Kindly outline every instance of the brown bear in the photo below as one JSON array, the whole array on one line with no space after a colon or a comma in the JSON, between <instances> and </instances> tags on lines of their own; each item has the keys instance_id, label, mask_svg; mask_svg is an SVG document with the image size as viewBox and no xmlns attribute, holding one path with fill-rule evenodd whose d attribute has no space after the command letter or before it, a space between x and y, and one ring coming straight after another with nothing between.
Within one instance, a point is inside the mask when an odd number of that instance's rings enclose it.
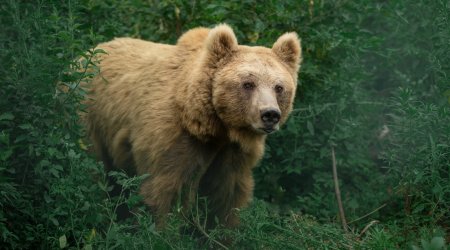
<instances>
[{"instance_id":1,"label":"brown bear","mask_svg":"<svg viewBox=\"0 0 450 250\"><path fill-rule=\"evenodd\" d=\"M238 216L232 211L247 205L251 199L254 185L252 170L263 155L266 135L278 130L291 111L296 90L298 69L301 59L301 49L299 39L295 33L287 33L278 38L271 49L263 47L239 45L231 28L224 23L211 29L199 28L190 30L180 37L176 45L161 44L130 38L120 38L97 46L107 52L99 57L100 74L96 76L90 84L86 100L87 112L84 116L88 133L95 150L108 169L117 168L133 171L139 175L149 173L149 177L143 181L139 191L145 202L162 222L178 197L182 199L184 208L188 207L197 194L208 197L208 218L218 218L219 223L232 228L239 223Z\"/></svg>"}]
</instances>

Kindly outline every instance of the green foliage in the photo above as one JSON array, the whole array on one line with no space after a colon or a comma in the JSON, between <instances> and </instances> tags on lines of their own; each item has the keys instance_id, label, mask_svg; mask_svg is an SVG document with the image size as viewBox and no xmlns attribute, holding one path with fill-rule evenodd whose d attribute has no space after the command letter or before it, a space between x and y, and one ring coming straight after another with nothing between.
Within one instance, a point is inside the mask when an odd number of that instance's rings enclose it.
<instances>
[{"instance_id":1,"label":"green foliage","mask_svg":"<svg viewBox=\"0 0 450 250\"><path fill-rule=\"evenodd\" d=\"M411 89L400 89L398 95L392 100L393 112L389 114L392 133L388 140L384 154L387 163L389 163L390 173L398 180L397 193L405 197L404 209L407 214L419 215L417 219L429 221L434 223L450 219L450 198L449 174L450 170L450 148L449 144L450 138L450 109L446 107L440 107L433 104L427 104L419 101ZM415 149L413 154L411 148Z\"/></svg>"},{"instance_id":2,"label":"green foliage","mask_svg":"<svg viewBox=\"0 0 450 250\"><path fill-rule=\"evenodd\" d=\"M115 0L29 1L8 0L0 5L0 137L0 243L3 248L20 249L78 248L91 249L193 249L220 246L215 242L226 235L235 240L230 248L245 249L339 249L352 247L358 249L447 249L450 197L450 55L450 5L447 0L427 1L321 1L202 1L119 1ZM99 42L123 35L173 44L183 32L197 26L211 26L222 22L231 24L241 44L269 46L285 31L296 31L302 39L303 58L296 103L291 117L281 131L269 137L265 157L255 172L257 198L250 208L241 210L242 227L233 231L218 228L203 235L201 241L191 236L190 230L179 230L191 226L176 212L170 215L167 227L164 231L155 230L154 222L137 194L137 188L143 177L128 177L121 173L109 173L109 177L125 185L125 191L116 197L108 197L109 187L102 167L85 151L84 132L78 117L84 108L80 101L86 94L77 86L88 82L99 70L91 57L104 51L91 49ZM337 227L338 217L331 170L331 148L335 149L343 202L351 232L345 233ZM134 215L130 220L118 221L115 212L121 204L132 207Z\"/></svg>"},{"instance_id":3,"label":"green foliage","mask_svg":"<svg viewBox=\"0 0 450 250\"><path fill-rule=\"evenodd\" d=\"M435 237L429 242L428 242L425 240L421 240L421 246L423 247L412 246L413 250L422 250L420 249L427 250L438 250L447 249L445 242L445 239L442 237Z\"/></svg>"},{"instance_id":4,"label":"green foliage","mask_svg":"<svg viewBox=\"0 0 450 250\"><path fill-rule=\"evenodd\" d=\"M277 213L274 213L273 210L261 201L255 201L251 208L244 210L242 214L243 224L239 231L231 232L237 241L236 245L241 249L316 249L325 247L328 249L339 249L346 248L351 246L355 247L360 246L354 235L347 235L342 233L342 231L332 224L324 225L319 224L314 217L304 216L293 213L286 216L281 216Z\"/></svg>"},{"instance_id":5,"label":"green foliage","mask_svg":"<svg viewBox=\"0 0 450 250\"><path fill-rule=\"evenodd\" d=\"M333 191L330 148L335 146L344 204L348 217L355 218L367 214L383 204L387 204L375 218L394 213L401 217L419 213L422 219L434 224L439 221L444 225L448 222L449 192L448 144L449 104L445 96L449 89L448 42L449 33L447 27L449 23L448 3L441 1L431 4L423 2L397 1L389 3L370 3L365 1L356 3L342 3L338 11L320 12L313 14L319 21L299 30L303 40L305 61L300 76L301 86L297 106L284 130L270 138L266 157L256 175L260 183L268 183L272 185L256 185L258 195L274 202L288 204L288 209L297 209L325 220L336 217L337 207ZM336 9L337 6L327 6L326 9Z\"/></svg>"},{"instance_id":6,"label":"green foliage","mask_svg":"<svg viewBox=\"0 0 450 250\"><path fill-rule=\"evenodd\" d=\"M105 184L103 171L99 165L81 149L77 141L81 134L77 116L79 93L67 94L62 101L56 91L57 83L69 85L78 83L85 76L65 77L76 70L70 61L89 47L89 34L81 36L76 32L75 15L71 5L63 5L59 10L45 6L10 1L2 6L1 24L5 28L1 34L1 69L2 81L0 106L1 150L0 148L1 204L0 222L2 245L9 248L55 248L58 237L66 235L78 247L84 242L86 233L99 223L107 219L99 211L103 210L100 197Z\"/></svg>"}]
</instances>

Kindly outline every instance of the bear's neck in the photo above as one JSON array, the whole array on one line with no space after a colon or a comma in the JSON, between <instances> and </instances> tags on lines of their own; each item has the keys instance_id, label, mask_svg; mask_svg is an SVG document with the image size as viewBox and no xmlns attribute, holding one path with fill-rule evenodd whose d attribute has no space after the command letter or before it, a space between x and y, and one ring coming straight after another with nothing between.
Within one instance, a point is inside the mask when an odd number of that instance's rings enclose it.
<instances>
[{"instance_id":1,"label":"bear's neck","mask_svg":"<svg viewBox=\"0 0 450 250\"><path fill-rule=\"evenodd\" d=\"M231 142L238 143L241 147L241 148L244 152L249 153L260 155L262 156L264 150L264 146L266 137L266 135L260 134L255 133L251 131L248 131L248 129L230 129L228 132L228 138Z\"/></svg>"}]
</instances>

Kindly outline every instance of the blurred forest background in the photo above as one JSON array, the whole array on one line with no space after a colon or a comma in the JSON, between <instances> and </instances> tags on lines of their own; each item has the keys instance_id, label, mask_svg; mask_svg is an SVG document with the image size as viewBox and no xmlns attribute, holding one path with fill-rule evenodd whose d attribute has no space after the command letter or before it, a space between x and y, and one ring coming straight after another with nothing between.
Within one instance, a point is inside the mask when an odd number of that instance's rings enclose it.
<instances>
[{"instance_id":1,"label":"blurred forest background","mask_svg":"<svg viewBox=\"0 0 450 250\"><path fill-rule=\"evenodd\" d=\"M231 249L448 249L450 234L450 3L446 0L351 1L345 0L330 1L318 0L262 1L248 0L215 1L101 0L33 1L3 0L0 6L0 249L194 249L206 247L219 248L214 240L229 234L234 240ZM211 27L222 22L232 25L240 44L271 46L278 36L287 31L296 31L302 39L303 57L295 108L287 124L269 139L265 156L254 174L256 182L255 199L251 206L241 211L242 226L233 232L220 228L208 232L206 245L201 245L183 229L184 223L175 209L166 230L156 231L151 217L136 192L141 178L127 176L118 172L109 174L131 191L131 196L108 197L107 175L100 164L86 152L83 130L78 123L79 101L85 93L76 87L82 81L90 78L94 73L80 69L99 66L94 63L79 65L72 60L81 56L88 58L99 51L87 51L100 42L126 36L173 44L182 33L197 26ZM349 230L342 230L333 184L331 150L335 151L343 205ZM135 217L125 221L117 221L114 210L123 203L134 209ZM55 91L58 84L65 84L71 90L66 93Z\"/></svg>"}]
</instances>

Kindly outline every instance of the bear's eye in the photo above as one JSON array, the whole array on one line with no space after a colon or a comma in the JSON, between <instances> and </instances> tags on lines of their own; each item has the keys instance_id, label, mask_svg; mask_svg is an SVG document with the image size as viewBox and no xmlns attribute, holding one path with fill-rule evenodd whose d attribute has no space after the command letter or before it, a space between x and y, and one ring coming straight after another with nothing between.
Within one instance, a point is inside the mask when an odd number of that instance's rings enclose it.
<instances>
[{"instance_id":1,"label":"bear's eye","mask_svg":"<svg viewBox=\"0 0 450 250\"><path fill-rule=\"evenodd\" d=\"M282 93L284 89L282 86L278 85L276 85L275 88L276 93Z\"/></svg>"},{"instance_id":2,"label":"bear's eye","mask_svg":"<svg viewBox=\"0 0 450 250\"><path fill-rule=\"evenodd\" d=\"M252 90L255 86L255 84L254 83L249 81L250 82L244 82L242 86L243 86L244 89L248 90Z\"/></svg>"}]
</instances>

